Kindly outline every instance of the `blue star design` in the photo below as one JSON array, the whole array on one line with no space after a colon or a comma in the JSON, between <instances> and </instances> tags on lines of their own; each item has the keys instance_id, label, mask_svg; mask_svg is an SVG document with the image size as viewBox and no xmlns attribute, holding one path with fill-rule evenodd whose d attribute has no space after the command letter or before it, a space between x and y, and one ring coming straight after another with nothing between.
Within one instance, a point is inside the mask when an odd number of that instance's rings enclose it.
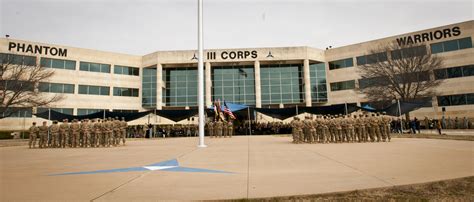
<instances>
[{"instance_id":1,"label":"blue star design","mask_svg":"<svg viewBox=\"0 0 474 202\"><path fill-rule=\"evenodd\" d=\"M198 168L184 167L180 166L176 159L161 162L140 167L119 168L115 169L101 170L90 171L76 172L68 172L64 173L52 174L49 176L72 175L95 174L104 173L127 172L135 172L154 171L159 170L163 171L176 172L185 172L208 173L212 173L231 174L232 172L221 171L219 170L214 170Z\"/></svg>"}]
</instances>

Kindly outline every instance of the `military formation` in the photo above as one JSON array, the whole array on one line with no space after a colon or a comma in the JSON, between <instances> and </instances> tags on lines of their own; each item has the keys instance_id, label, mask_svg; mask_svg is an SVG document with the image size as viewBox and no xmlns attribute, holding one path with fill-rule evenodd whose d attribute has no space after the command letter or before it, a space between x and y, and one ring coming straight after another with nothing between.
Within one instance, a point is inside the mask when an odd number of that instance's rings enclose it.
<instances>
[{"instance_id":1,"label":"military formation","mask_svg":"<svg viewBox=\"0 0 474 202\"><path fill-rule=\"evenodd\" d=\"M207 131L208 133L211 138L222 138L220 137L228 138L226 137L232 138L232 137L234 134L234 130L233 121L224 121L220 119L216 120L218 121L210 121L206 123Z\"/></svg>"},{"instance_id":2,"label":"military formation","mask_svg":"<svg viewBox=\"0 0 474 202\"><path fill-rule=\"evenodd\" d=\"M48 126L46 121L43 122L41 126L36 126L35 121L29 129L29 148L35 148L38 139L38 148L64 148L69 147L73 148L80 147L102 147L119 146L121 141L124 146L125 142L127 127L127 123L123 117L120 121L118 117L113 118L109 118L103 119L91 119L93 120L85 119L80 121L75 119L70 123L65 118L61 124L54 120L52 125Z\"/></svg>"},{"instance_id":3,"label":"military formation","mask_svg":"<svg viewBox=\"0 0 474 202\"><path fill-rule=\"evenodd\" d=\"M381 142L390 141L391 139L390 133L391 133L390 125L392 121L392 118L384 114L360 114L358 115L345 115L323 116L315 116L317 117L306 116L304 120L301 120L297 117L291 122L292 130L293 143L299 144L300 143L332 143L355 142Z\"/></svg>"}]
</instances>

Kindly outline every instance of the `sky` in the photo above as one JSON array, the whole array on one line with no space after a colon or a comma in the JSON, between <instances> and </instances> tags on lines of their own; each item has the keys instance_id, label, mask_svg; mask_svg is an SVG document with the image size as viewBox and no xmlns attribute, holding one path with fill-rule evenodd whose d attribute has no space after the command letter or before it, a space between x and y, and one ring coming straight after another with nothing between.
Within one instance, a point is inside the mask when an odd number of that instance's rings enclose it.
<instances>
[{"instance_id":1,"label":"sky","mask_svg":"<svg viewBox=\"0 0 474 202\"><path fill-rule=\"evenodd\" d=\"M472 0L304 0L204 0L204 49L303 46L308 46L323 49L329 46L337 47L459 22L473 20L474 5ZM197 0L25 0L0 0L0 36L4 37L7 33L12 39L16 39L138 55L143 55L162 50L197 50Z\"/></svg>"}]
</instances>

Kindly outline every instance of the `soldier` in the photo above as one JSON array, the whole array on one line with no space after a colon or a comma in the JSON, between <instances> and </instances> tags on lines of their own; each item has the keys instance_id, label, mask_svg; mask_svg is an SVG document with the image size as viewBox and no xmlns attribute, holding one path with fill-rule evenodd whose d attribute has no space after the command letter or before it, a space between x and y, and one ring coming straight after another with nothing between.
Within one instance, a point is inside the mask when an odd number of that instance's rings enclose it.
<instances>
[{"instance_id":1,"label":"soldier","mask_svg":"<svg viewBox=\"0 0 474 202\"><path fill-rule=\"evenodd\" d=\"M295 116L291 122L292 130L293 143L298 143L297 132L297 127L296 129L297 122L296 124L298 117Z\"/></svg>"},{"instance_id":2,"label":"soldier","mask_svg":"<svg viewBox=\"0 0 474 202\"><path fill-rule=\"evenodd\" d=\"M368 142L369 141L370 131L370 119L368 114L366 114L365 117L362 118L362 123L361 121L362 126L362 130L363 140L364 142Z\"/></svg>"},{"instance_id":3,"label":"soldier","mask_svg":"<svg viewBox=\"0 0 474 202\"><path fill-rule=\"evenodd\" d=\"M127 134L127 129L128 125L127 122L126 122L124 117L122 117L122 121L120 122L121 130L120 137L122 140L123 145L125 145ZM119 141L120 143L120 140Z\"/></svg>"},{"instance_id":4,"label":"soldier","mask_svg":"<svg viewBox=\"0 0 474 202\"><path fill-rule=\"evenodd\" d=\"M384 125L384 129L385 135L383 136L387 137L387 139L390 143L391 139L391 127L390 129L392 119L388 116L387 117L386 112L383 112L382 121ZM385 142L385 139L384 140Z\"/></svg>"},{"instance_id":5,"label":"soldier","mask_svg":"<svg viewBox=\"0 0 474 202\"><path fill-rule=\"evenodd\" d=\"M312 120L314 119L311 117L309 117L310 129L309 139L310 143L316 143L318 140L317 134L317 130L316 130L318 126L318 124L316 120Z\"/></svg>"},{"instance_id":6,"label":"soldier","mask_svg":"<svg viewBox=\"0 0 474 202\"><path fill-rule=\"evenodd\" d=\"M338 115L337 115L335 119L336 133L336 142L343 142L344 140L343 138L342 117Z\"/></svg>"},{"instance_id":7,"label":"soldier","mask_svg":"<svg viewBox=\"0 0 474 202\"><path fill-rule=\"evenodd\" d=\"M328 120L327 122L328 124L330 134L328 135L330 135L329 140L329 142L336 142L336 126L334 122L334 117L331 115Z\"/></svg>"},{"instance_id":8,"label":"soldier","mask_svg":"<svg viewBox=\"0 0 474 202\"><path fill-rule=\"evenodd\" d=\"M104 122L105 133L106 131L105 143L107 147L110 147L113 143L113 123L111 118L109 117L105 123Z\"/></svg>"},{"instance_id":9,"label":"soldier","mask_svg":"<svg viewBox=\"0 0 474 202\"><path fill-rule=\"evenodd\" d=\"M95 147L96 145L96 132L95 128L96 120L94 119L92 119L90 125L90 142L89 146L91 147Z\"/></svg>"},{"instance_id":10,"label":"soldier","mask_svg":"<svg viewBox=\"0 0 474 202\"><path fill-rule=\"evenodd\" d=\"M372 114L372 116L369 120L369 124L370 128L369 127L370 133L370 137L372 143L373 141L374 143L376 136L378 141L380 140L379 133L379 121L375 114Z\"/></svg>"},{"instance_id":11,"label":"soldier","mask_svg":"<svg viewBox=\"0 0 474 202\"><path fill-rule=\"evenodd\" d=\"M232 138L234 132L233 129L234 131L233 127L233 123L230 119L227 124L227 128L228 132L227 133L230 138Z\"/></svg>"},{"instance_id":12,"label":"soldier","mask_svg":"<svg viewBox=\"0 0 474 202\"><path fill-rule=\"evenodd\" d=\"M47 142L48 128L47 123L45 120L42 125L38 129L40 130L38 131L39 137L39 148L46 148L47 146Z\"/></svg>"},{"instance_id":13,"label":"soldier","mask_svg":"<svg viewBox=\"0 0 474 202\"><path fill-rule=\"evenodd\" d=\"M92 126L93 128L92 124L89 123L89 119L85 119L83 125L82 129L83 135L83 142L82 147L86 147L90 146L92 137L91 136Z\"/></svg>"},{"instance_id":14,"label":"soldier","mask_svg":"<svg viewBox=\"0 0 474 202\"><path fill-rule=\"evenodd\" d=\"M73 122L70 127L71 133L71 139L72 147L76 147L79 146L79 141L80 129L80 125L79 125L77 120L75 119L74 118Z\"/></svg>"},{"instance_id":15,"label":"soldier","mask_svg":"<svg viewBox=\"0 0 474 202\"><path fill-rule=\"evenodd\" d=\"M61 125L59 127L59 131L60 147L65 148L67 146L69 146L69 140L70 134L69 136L70 131L69 128L68 119L63 119L63 121Z\"/></svg>"},{"instance_id":16,"label":"soldier","mask_svg":"<svg viewBox=\"0 0 474 202\"><path fill-rule=\"evenodd\" d=\"M33 122L31 127L29 129L29 148L35 148L36 144L37 134L38 136L39 129L36 125L36 122Z\"/></svg>"},{"instance_id":17,"label":"soldier","mask_svg":"<svg viewBox=\"0 0 474 202\"><path fill-rule=\"evenodd\" d=\"M52 124L49 128L51 136L51 145L53 148L57 148L60 147L59 142L59 128L58 123L57 121L53 121L53 126Z\"/></svg>"},{"instance_id":18,"label":"soldier","mask_svg":"<svg viewBox=\"0 0 474 202\"><path fill-rule=\"evenodd\" d=\"M342 136L341 139L342 142L349 142L348 125L348 121L347 116L342 116L341 114L340 119L340 124L342 129L341 132L342 132L341 135Z\"/></svg>"},{"instance_id":19,"label":"soldier","mask_svg":"<svg viewBox=\"0 0 474 202\"><path fill-rule=\"evenodd\" d=\"M218 120L215 124L214 129L215 127L215 133L218 138L220 138L222 135L222 127L223 129L222 125L223 126L221 121L219 118Z\"/></svg>"},{"instance_id":20,"label":"soldier","mask_svg":"<svg viewBox=\"0 0 474 202\"><path fill-rule=\"evenodd\" d=\"M103 148L104 147L107 145L108 141L107 136L108 138L107 119L102 119L102 122L100 124L100 144Z\"/></svg>"},{"instance_id":21,"label":"soldier","mask_svg":"<svg viewBox=\"0 0 474 202\"><path fill-rule=\"evenodd\" d=\"M323 143L329 143L330 140L329 139L330 134L329 131L329 121L328 117L324 116L322 120L321 118L322 123L321 124L322 129L321 132L321 136L323 140Z\"/></svg>"},{"instance_id":22,"label":"soldier","mask_svg":"<svg viewBox=\"0 0 474 202\"><path fill-rule=\"evenodd\" d=\"M306 142L310 142L310 136L311 123L308 116L305 116L305 118L302 124L303 124L303 140L301 141Z\"/></svg>"},{"instance_id":23,"label":"soldier","mask_svg":"<svg viewBox=\"0 0 474 202\"><path fill-rule=\"evenodd\" d=\"M348 115L347 116L347 135L349 139L350 142L355 142L354 128L355 120L350 117L352 116Z\"/></svg>"},{"instance_id":24,"label":"soldier","mask_svg":"<svg viewBox=\"0 0 474 202\"><path fill-rule=\"evenodd\" d=\"M117 146L119 144L120 140L120 132L121 134L120 125L120 119L119 121L118 117L114 117L116 118L111 118L112 131L113 133L111 134L112 144L113 146Z\"/></svg>"},{"instance_id":25,"label":"soldier","mask_svg":"<svg viewBox=\"0 0 474 202\"><path fill-rule=\"evenodd\" d=\"M213 121L208 121L207 126L208 133L211 138L214 138L215 137L213 125Z\"/></svg>"},{"instance_id":26,"label":"soldier","mask_svg":"<svg viewBox=\"0 0 474 202\"><path fill-rule=\"evenodd\" d=\"M85 141L84 133L85 119L81 120L79 122L80 133L78 134L80 134L79 143L78 147L84 147L84 139Z\"/></svg>"}]
</instances>

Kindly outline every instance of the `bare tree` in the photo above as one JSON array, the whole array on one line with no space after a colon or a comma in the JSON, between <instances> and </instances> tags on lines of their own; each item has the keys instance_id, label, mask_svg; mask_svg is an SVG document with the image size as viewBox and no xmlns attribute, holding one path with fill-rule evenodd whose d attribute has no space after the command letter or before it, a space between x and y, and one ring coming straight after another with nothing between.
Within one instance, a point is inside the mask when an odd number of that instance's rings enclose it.
<instances>
[{"instance_id":1,"label":"bare tree","mask_svg":"<svg viewBox=\"0 0 474 202\"><path fill-rule=\"evenodd\" d=\"M53 103L57 102L65 98L60 94L52 94L41 92L38 88L40 82L45 82L54 75L54 70L45 68L35 62L26 61L25 57L6 54L0 54L0 99L1 103L0 110L0 119L8 117L22 109L26 108L41 107L46 107Z\"/></svg>"},{"instance_id":2,"label":"bare tree","mask_svg":"<svg viewBox=\"0 0 474 202\"><path fill-rule=\"evenodd\" d=\"M396 99L403 101L414 101L423 98L430 97L435 95L434 89L443 81L434 79L434 75L433 70L439 68L443 63L442 58L432 54L427 50L427 46L423 44L417 46L413 45L403 46L399 46L396 44L391 44L370 51L370 54L359 60L365 64L357 69L362 78L359 82L359 91L364 94L370 102L390 102Z\"/></svg>"}]
</instances>

